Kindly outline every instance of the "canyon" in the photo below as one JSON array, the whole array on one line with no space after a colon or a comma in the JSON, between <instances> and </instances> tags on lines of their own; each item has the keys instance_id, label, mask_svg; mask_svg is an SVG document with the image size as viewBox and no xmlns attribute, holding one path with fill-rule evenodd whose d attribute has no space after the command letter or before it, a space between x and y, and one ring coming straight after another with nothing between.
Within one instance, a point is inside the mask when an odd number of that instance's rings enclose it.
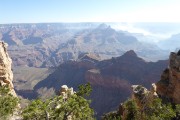
<instances>
[{"instance_id":1,"label":"canyon","mask_svg":"<svg viewBox=\"0 0 180 120\"><path fill-rule=\"evenodd\" d=\"M77 61L68 61L62 64L52 73L45 79L36 84L34 88L34 92L35 92L41 96L46 93L46 98L54 94L58 91L60 86L65 85L72 87L77 90L79 85L89 82L92 86L93 90L90 97L92 101L92 106L97 114L97 116L101 116L102 114L110 111L115 109L119 104L128 98L131 94L131 85L136 84L141 84L149 88L150 88L152 83L157 82L160 78L161 73L167 66L168 62L167 60L163 60L156 62L147 62L141 58L138 57L136 53L132 49L123 55L119 57L114 57L108 60L99 60L98 55L90 54L85 54L81 56Z\"/></svg>"},{"instance_id":2,"label":"canyon","mask_svg":"<svg viewBox=\"0 0 180 120\"><path fill-rule=\"evenodd\" d=\"M10 24L0 25L0 39L9 44L8 50L11 57L13 61L13 66L24 66L45 68L52 67L56 67L65 61L70 60L77 60L79 55L82 53L93 53L101 55L101 59L109 59L113 57L117 57L120 56L129 50L134 50L139 56L148 61L156 61L161 59L167 59L168 51L160 49L157 45L139 41L134 34L127 32L128 31L117 30L113 28L109 25L104 23L41 23L37 24Z\"/></svg>"},{"instance_id":3,"label":"canyon","mask_svg":"<svg viewBox=\"0 0 180 120\"><path fill-rule=\"evenodd\" d=\"M14 73L14 82L13 80L14 87L18 95L28 99L33 99L39 97L43 98L48 98L56 94L62 85L66 85L77 90L79 85L87 82L91 84L93 89L91 96L88 98L92 100L91 105L95 111L97 117L99 117L108 112L117 108L119 104L127 99L132 94L131 85L140 84L150 89L152 83L155 83L161 79L162 79L161 72L168 66L168 60L159 60L162 59L166 59L168 52L159 48L156 45L139 41L134 35L126 31L116 30L107 24L93 23L50 23L48 24L44 23L42 24L14 24L0 25L0 39L8 43L10 45L7 49L12 59L13 63L12 69ZM161 92L162 96L166 93ZM161 89L162 87L157 88Z\"/></svg>"}]
</instances>

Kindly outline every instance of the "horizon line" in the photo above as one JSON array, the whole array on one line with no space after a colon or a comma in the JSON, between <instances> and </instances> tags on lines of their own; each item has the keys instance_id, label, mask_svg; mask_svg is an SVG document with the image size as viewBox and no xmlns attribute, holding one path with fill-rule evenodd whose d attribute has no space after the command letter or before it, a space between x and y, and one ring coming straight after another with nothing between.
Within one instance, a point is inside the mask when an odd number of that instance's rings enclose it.
<instances>
[{"instance_id":1,"label":"horizon line","mask_svg":"<svg viewBox=\"0 0 180 120\"><path fill-rule=\"evenodd\" d=\"M65 23L63 24L70 23L74 24L79 23L180 23L180 22L169 22L161 21L163 22L156 21L158 22L152 21L153 22L148 21L140 22L121 22L123 21L115 22L111 21L113 22L106 21L108 22L102 21L103 22L97 21L98 22L92 21L91 22L89 21L86 22L84 21L81 22L19 22L5 23L0 23L0 25L4 25L15 24L54 24Z\"/></svg>"}]
</instances>

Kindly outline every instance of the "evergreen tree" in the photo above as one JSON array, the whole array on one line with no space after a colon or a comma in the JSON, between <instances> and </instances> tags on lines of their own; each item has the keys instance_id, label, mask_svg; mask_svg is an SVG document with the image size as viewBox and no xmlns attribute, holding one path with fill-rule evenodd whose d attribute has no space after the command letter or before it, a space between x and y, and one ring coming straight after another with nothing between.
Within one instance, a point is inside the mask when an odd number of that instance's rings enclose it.
<instances>
[{"instance_id":1,"label":"evergreen tree","mask_svg":"<svg viewBox=\"0 0 180 120\"><path fill-rule=\"evenodd\" d=\"M28 106L23 110L22 115L24 120L64 120L68 120L68 118L70 118L74 120L93 120L94 118L94 113L92 109L90 107L90 101L82 97L82 96L89 95L89 93L92 89L91 90L90 84L87 84L83 86L82 85L79 87L80 89L77 93L77 94L70 95L67 99L63 99L63 97L61 96L55 96L54 98L45 100L45 101L38 99L31 102L29 106ZM85 88L86 87L88 88Z\"/></svg>"},{"instance_id":2,"label":"evergreen tree","mask_svg":"<svg viewBox=\"0 0 180 120\"><path fill-rule=\"evenodd\" d=\"M17 107L19 101L17 97L12 96L9 92L10 90L8 86L7 85L5 86L0 86L0 119L9 119L7 118L11 115L13 115L13 113Z\"/></svg>"}]
</instances>

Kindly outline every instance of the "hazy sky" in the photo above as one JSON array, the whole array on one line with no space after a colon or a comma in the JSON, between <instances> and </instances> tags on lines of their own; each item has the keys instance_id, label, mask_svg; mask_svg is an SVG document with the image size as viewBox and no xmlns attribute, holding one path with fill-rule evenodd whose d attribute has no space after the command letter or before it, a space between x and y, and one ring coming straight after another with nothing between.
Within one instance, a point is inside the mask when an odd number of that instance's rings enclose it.
<instances>
[{"instance_id":1,"label":"hazy sky","mask_svg":"<svg viewBox=\"0 0 180 120\"><path fill-rule=\"evenodd\" d=\"M0 0L0 24L7 23L29 23L50 22L180 22L180 0Z\"/></svg>"}]
</instances>

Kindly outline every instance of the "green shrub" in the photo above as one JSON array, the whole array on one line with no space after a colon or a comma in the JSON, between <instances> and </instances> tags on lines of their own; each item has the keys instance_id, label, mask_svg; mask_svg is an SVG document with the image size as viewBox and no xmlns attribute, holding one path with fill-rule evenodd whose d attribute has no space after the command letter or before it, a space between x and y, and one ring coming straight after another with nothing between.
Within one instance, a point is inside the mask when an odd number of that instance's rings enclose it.
<instances>
[{"instance_id":1,"label":"green shrub","mask_svg":"<svg viewBox=\"0 0 180 120\"><path fill-rule=\"evenodd\" d=\"M117 111L113 111L115 112L112 112L105 114L102 116L102 120L122 120L121 116L119 115Z\"/></svg>"},{"instance_id":2,"label":"green shrub","mask_svg":"<svg viewBox=\"0 0 180 120\"><path fill-rule=\"evenodd\" d=\"M103 116L103 120L122 120L120 119L127 120L179 120L180 118L180 104L177 104L174 109L172 105L173 104L167 103L162 103L162 100L159 98L153 98L152 100L148 100L140 106L137 105L137 101L133 99L130 99L124 102L123 104L124 112L123 110L123 115L120 115L119 111L112 112L108 113Z\"/></svg>"},{"instance_id":3,"label":"green shrub","mask_svg":"<svg viewBox=\"0 0 180 120\"><path fill-rule=\"evenodd\" d=\"M9 90L8 86L0 86L0 119L6 119L11 115L12 115L15 110L17 107L19 101L17 97L15 97L10 94L9 95L10 88Z\"/></svg>"},{"instance_id":4,"label":"green shrub","mask_svg":"<svg viewBox=\"0 0 180 120\"><path fill-rule=\"evenodd\" d=\"M89 90L85 90L85 87L81 85L80 89L81 90L76 93L80 93L69 96L66 100L65 98L64 100L62 96L56 96L51 99L48 99L44 101L39 99L32 101L29 106L28 106L24 109L23 110L22 115L24 120L33 120L31 119L40 120L66 120L69 118L67 117L72 117L73 120L93 120L94 118L94 113L92 109L90 107L90 101L83 98L84 94L88 95L90 91ZM90 87L87 89L91 89L91 88L89 84L84 85Z\"/></svg>"},{"instance_id":5,"label":"green shrub","mask_svg":"<svg viewBox=\"0 0 180 120\"><path fill-rule=\"evenodd\" d=\"M160 98L157 98L153 99L153 101L147 105L147 107L144 111L148 119L155 119L159 120L161 119L166 120L170 120L176 116L176 113L174 109L173 109L171 104L170 103L168 104L163 104L161 99ZM152 117L154 118L151 118Z\"/></svg>"},{"instance_id":6,"label":"green shrub","mask_svg":"<svg viewBox=\"0 0 180 120\"><path fill-rule=\"evenodd\" d=\"M134 101L136 100L130 99L128 100L124 103L125 113L126 116L125 117L126 120L139 120L137 119L141 116L140 115L139 107L138 107L136 102Z\"/></svg>"}]
</instances>

